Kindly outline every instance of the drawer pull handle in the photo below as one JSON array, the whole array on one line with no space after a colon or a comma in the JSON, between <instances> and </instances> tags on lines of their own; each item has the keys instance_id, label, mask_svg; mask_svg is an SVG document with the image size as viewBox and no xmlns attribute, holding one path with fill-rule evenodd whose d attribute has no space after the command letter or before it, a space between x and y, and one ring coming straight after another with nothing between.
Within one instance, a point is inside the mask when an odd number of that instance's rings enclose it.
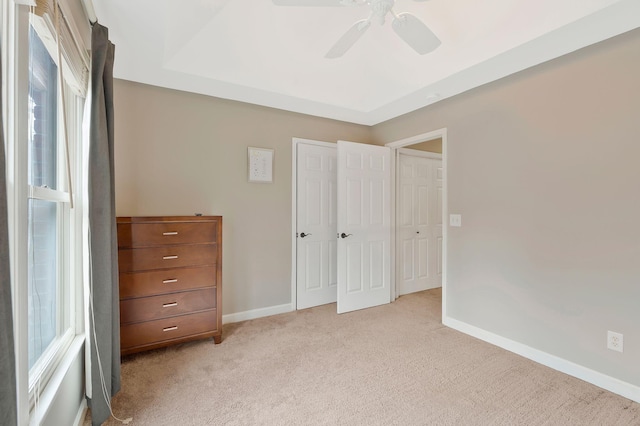
<instances>
[{"instance_id":1,"label":"drawer pull handle","mask_svg":"<svg viewBox=\"0 0 640 426\"><path fill-rule=\"evenodd\" d=\"M171 232L163 232L162 236L171 236L178 235L178 232L173 231Z\"/></svg>"},{"instance_id":2,"label":"drawer pull handle","mask_svg":"<svg viewBox=\"0 0 640 426\"><path fill-rule=\"evenodd\" d=\"M177 302L173 302L172 303L168 303L161 305L164 307L162 308L174 307L178 306L178 303Z\"/></svg>"},{"instance_id":3,"label":"drawer pull handle","mask_svg":"<svg viewBox=\"0 0 640 426\"><path fill-rule=\"evenodd\" d=\"M169 327L163 328L163 332L165 332L174 331L178 329L178 327L176 326L171 326L173 327Z\"/></svg>"},{"instance_id":4,"label":"drawer pull handle","mask_svg":"<svg viewBox=\"0 0 640 426\"><path fill-rule=\"evenodd\" d=\"M178 282L178 279L165 279L167 280L163 280L162 283L165 284L175 283Z\"/></svg>"},{"instance_id":5,"label":"drawer pull handle","mask_svg":"<svg viewBox=\"0 0 640 426\"><path fill-rule=\"evenodd\" d=\"M176 255L171 255L169 256L163 256L163 260L169 260L178 259L178 256Z\"/></svg>"}]
</instances>

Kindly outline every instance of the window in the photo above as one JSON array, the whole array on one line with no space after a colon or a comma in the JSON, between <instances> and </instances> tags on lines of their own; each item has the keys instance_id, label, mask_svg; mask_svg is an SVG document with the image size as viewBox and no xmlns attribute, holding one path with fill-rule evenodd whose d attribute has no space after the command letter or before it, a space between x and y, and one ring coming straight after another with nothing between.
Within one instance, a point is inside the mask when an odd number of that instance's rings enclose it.
<instances>
[{"instance_id":1,"label":"window","mask_svg":"<svg viewBox=\"0 0 640 426\"><path fill-rule=\"evenodd\" d=\"M30 371L30 385L40 379L57 347L66 344L70 337L70 316L68 264L69 260L66 233L69 229L69 192L65 189L68 185L64 174L66 161L63 139L59 103L61 102L58 89L58 67L35 29L30 26L29 41L28 148L27 153L28 211L28 255L27 259L28 299L28 364Z\"/></svg>"},{"instance_id":2,"label":"window","mask_svg":"<svg viewBox=\"0 0 640 426\"><path fill-rule=\"evenodd\" d=\"M89 57L86 40L77 29L89 30L88 23L73 21L69 2L46 0L0 2L0 40L3 59L2 98L4 105L8 203L14 323L16 351L18 420L20 424L38 424L56 402L62 385L66 386L65 369L81 356L83 338L83 244L82 229L85 206L82 197L73 196L72 188L82 187L85 156L82 141L82 117L88 86ZM61 37L56 37L56 30L60 31Z\"/></svg>"},{"instance_id":3,"label":"window","mask_svg":"<svg viewBox=\"0 0 640 426\"><path fill-rule=\"evenodd\" d=\"M26 162L28 191L27 196L27 269L28 301L27 340L30 395L34 393L33 389L41 387L46 381L74 335L71 322L71 280L69 263L71 248L68 234L70 229L69 215L70 205L69 182L65 174L66 166L62 104L58 78L58 66L53 56L34 27L29 26L29 77L28 108L28 145Z\"/></svg>"}]
</instances>

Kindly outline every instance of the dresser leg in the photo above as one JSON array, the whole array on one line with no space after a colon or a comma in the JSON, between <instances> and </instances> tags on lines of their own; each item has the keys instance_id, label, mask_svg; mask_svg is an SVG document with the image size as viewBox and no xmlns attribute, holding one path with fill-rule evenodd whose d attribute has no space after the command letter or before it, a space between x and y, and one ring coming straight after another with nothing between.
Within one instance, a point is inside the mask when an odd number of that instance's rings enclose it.
<instances>
[{"instance_id":1,"label":"dresser leg","mask_svg":"<svg viewBox=\"0 0 640 426\"><path fill-rule=\"evenodd\" d=\"M220 344L222 340L222 336L220 335L213 337L215 345L216 344Z\"/></svg>"}]
</instances>

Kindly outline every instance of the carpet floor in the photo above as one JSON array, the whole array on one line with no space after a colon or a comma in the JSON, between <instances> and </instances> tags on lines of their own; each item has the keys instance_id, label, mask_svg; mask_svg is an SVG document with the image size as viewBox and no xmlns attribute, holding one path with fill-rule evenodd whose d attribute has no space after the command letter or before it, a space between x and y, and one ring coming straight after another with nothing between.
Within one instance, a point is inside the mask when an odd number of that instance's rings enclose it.
<instances>
[{"instance_id":1,"label":"carpet floor","mask_svg":"<svg viewBox=\"0 0 640 426\"><path fill-rule=\"evenodd\" d=\"M222 344L214 345L212 341L192 342L123 358L121 391L113 400L113 413L120 418L133 417L132 425L640 425L640 404L443 326L441 322L441 290L437 289L404 296L389 305L338 315L334 304L224 326ZM89 411L83 425L91 425ZM112 418L105 425L121 424Z\"/></svg>"}]
</instances>

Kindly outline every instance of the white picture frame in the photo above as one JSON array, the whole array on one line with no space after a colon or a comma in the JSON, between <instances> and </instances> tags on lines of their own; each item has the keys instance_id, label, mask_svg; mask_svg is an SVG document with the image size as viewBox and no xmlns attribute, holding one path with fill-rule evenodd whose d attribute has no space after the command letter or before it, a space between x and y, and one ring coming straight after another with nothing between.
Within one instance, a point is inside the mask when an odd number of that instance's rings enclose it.
<instances>
[{"instance_id":1,"label":"white picture frame","mask_svg":"<svg viewBox=\"0 0 640 426\"><path fill-rule=\"evenodd\" d=\"M247 165L248 171L248 181L252 183L273 183L273 170L274 150L266 148L248 147L248 161Z\"/></svg>"}]
</instances>

